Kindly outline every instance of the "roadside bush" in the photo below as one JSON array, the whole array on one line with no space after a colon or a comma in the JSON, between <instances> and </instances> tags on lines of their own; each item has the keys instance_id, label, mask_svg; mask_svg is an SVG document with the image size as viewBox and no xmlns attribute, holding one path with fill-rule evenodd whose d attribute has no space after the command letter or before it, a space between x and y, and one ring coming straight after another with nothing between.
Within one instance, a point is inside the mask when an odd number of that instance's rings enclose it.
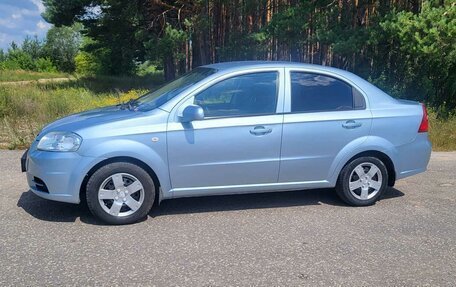
<instances>
[{"instance_id":1,"label":"roadside bush","mask_svg":"<svg viewBox=\"0 0 456 287\"><path fill-rule=\"evenodd\" d=\"M98 58L94 56L94 55L84 51L80 51L76 56L75 59L76 73L81 75L88 76L92 76L100 73L101 71L101 64L98 60Z\"/></svg>"},{"instance_id":2,"label":"roadside bush","mask_svg":"<svg viewBox=\"0 0 456 287\"><path fill-rule=\"evenodd\" d=\"M164 82L164 76L163 69L159 69L158 66L150 61L146 61L143 63L141 63L137 65L137 67L136 74L141 77L150 77L152 82L155 84Z\"/></svg>"},{"instance_id":3,"label":"roadside bush","mask_svg":"<svg viewBox=\"0 0 456 287\"><path fill-rule=\"evenodd\" d=\"M0 70L19 70L21 69L18 63L15 61L9 60L7 59L1 62L0 63Z\"/></svg>"},{"instance_id":4,"label":"roadside bush","mask_svg":"<svg viewBox=\"0 0 456 287\"><path fill-rule=\"evenodd\" d=\"M38 58L35 62L35 67L34 71L41 72L57 72L57 69L49 58Z\"/></svg>"},{"instance_id":5,"label":"roadside bush","mask_svg":"<svg viewBox=\"0 0 456 287\"><path fill-rule=\"evenodd\" d=\"M18 49L14 50L10 50L4 61L0 62L0 70L22 70L40 72L57 72L57 68L55 66L49 58L41 58L33 59L30 54Z\"/></svg>"},{"instance_id":6,"label":"roadside bush","mask_svg":"<svg viewBox=\"0 0 456 287\"><path fill-rule=\"evenodd\" d=\"M7 56L6 61L3 62L3 69L13 70L17 69L28 70L34 70L35 66L34 62L31 56L31 55L28 54L18 49L13 49L15 50L10 50Z\"/></svg>"}]
</instances>

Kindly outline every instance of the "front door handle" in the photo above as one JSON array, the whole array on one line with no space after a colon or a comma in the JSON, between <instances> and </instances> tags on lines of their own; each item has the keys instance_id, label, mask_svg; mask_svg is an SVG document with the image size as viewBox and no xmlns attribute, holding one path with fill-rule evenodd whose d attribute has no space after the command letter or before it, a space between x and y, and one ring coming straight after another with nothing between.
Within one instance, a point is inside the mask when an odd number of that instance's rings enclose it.
<instances>
[{"instance_id":1,"label":"front door handle","mask_svg":"<svg viewBox=\"0 0 456 287\"><path fill-rule=\"evenodd\" d=\"M263 126L255 126L254 128L250 130L250 132L252 135L256 135L256 136L268 134L272 132L272 130L271 128L267 128Z\"/></svg>"},{"instance_id":2,"label":"front door handle","mask_svg":"<svg viewBox=\"0 0 456 287\"><path fill-rule=\"evenodd\" d=\"M342 124L342 127L346 129L352 129L357 128L362 126L362 123L354 121L355 120L350 120L346 121L346 122Z\"/></svg>"}]
</instances>

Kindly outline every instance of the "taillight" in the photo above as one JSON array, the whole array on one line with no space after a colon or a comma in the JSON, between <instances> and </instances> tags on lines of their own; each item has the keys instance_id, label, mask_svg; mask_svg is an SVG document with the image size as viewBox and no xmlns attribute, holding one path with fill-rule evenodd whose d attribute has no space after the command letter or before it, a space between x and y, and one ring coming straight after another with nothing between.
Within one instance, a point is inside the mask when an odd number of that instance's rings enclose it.
<instances>
[{"instance_id":1,"label":"taillight","mask_svg":"<svg viewBox=\"0 0 456 287\"><path fill-rule=\"evenodd\" d=\"M418 132L420 133L424 132L428 132L429 125L428 116L427 110L424 104L422 104L423 114L421 124L420 124Z\"/></svg>"}]
</instances>

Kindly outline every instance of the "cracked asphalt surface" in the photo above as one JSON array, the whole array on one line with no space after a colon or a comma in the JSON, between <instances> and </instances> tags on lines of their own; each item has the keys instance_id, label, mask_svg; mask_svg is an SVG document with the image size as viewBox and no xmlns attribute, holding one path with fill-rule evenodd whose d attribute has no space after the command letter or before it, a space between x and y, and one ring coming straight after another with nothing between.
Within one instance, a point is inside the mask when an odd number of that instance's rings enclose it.
<instances>
[{"instance_id":1,"label":"cracked asphalt surface","mask_svg":"<svg viewBox=\"0 0 456 287\"><path fill-rule=\"evenodd\" d=\"M321 190L179 199L164 202L153 210L145 221L130 226L105 226L92 217L86 206L46 201L29 192L24 175L20 171L19 161L22 151L0 151L0 169L3 176L0 185L0 286L99 285L212 286L335 286L456 286L456 153L433 153L428 172L398 181L395 187L388 190L386 197L373 206L360 208L349 207L341 203L332 189Z\"/></svg>"}]
</instances>

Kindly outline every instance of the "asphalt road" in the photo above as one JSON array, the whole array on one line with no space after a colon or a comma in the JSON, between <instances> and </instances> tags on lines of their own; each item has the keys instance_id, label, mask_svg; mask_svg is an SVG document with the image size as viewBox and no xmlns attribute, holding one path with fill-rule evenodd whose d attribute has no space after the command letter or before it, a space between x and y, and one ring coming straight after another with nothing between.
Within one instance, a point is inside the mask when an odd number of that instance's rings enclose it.
<instances>
[{"instance_id":1,"label":"asphalt road","mask_svg":"<svg viewBox=\"0 0 456 287\"><path fill-rule=\"evenodd\" d=\"M428 171L423 174L399 181L394 189L390 189L386 197L372 207L356 208L343 205L332 190L322 190L184 199L165 201L144 221L130 226L105 226L93 218L86 207L43 200L28 191L24 174L20 173L19 159L22 151L0 151L0 167L3 177L0 186L0 286L100 285L213 286L300 286L304 285L381 286L456 286L456 153L434 153Z\"/></svg>"}]
</instances>

